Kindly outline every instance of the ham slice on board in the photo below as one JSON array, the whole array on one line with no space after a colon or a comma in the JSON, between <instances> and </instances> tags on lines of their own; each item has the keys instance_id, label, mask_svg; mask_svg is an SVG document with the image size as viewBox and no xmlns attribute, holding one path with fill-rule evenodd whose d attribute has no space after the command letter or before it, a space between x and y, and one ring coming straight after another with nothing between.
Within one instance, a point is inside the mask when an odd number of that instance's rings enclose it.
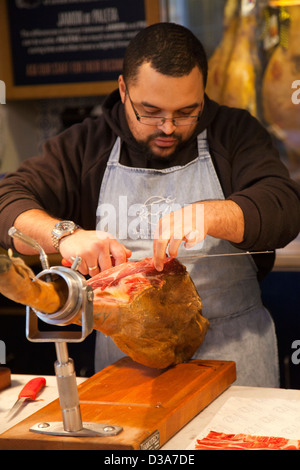
<instances>
[{"instance_id":1,"label":"ham slice on board","mask_svg":"<svg viewBox=\"0 0 300 470\"><path fill-rule=\"evenodd\" d=\"M300 441L278 437L255 436L244 434L228 434L214 431L210 431L208 435L202 439L198 440L195 446L195 450L300 450Z\"/></svg>"}]
</instances>

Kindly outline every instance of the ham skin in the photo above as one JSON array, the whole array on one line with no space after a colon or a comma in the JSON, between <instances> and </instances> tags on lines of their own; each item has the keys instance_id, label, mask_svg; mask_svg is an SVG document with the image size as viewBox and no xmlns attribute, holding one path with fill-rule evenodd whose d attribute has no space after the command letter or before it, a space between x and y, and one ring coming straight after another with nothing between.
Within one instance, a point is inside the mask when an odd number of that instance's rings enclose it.
<instances>
[{"instance_id":1,"label":"ham skin","mask_svg":"<svg viewBox=\"0 0 300 470\"><path fill-rule=\"evenodd\" d=\"M280 44L275 49L265 69L262 84L262 99L264 119L270 126L270 130L283 141L286 148L288 158L293 167L298 167L300 160L300 108L299 104L295 104L292 99L293 90L292 85L294 81L299 80L300 48L299 50L300 34L300 10L299 5L285 7L290 17L290 24L287 37L287 43L286 47Z\"/></svg>"},{"instance_id":2,"label":"ham skin","mask_svg":"<svg viewBox=\"0 0 300 470\"><path fill-rule=\"evenodd\" d=\"M202 439L198 440L195 446L195 450L300 450L300 441L279 437L255 436L239 433L241 434L227 434L219 432L210 431L208 435Z\"/></svg>"},{"instance_id":3,"label":"ham skin","mask_svg":"<svg viewBox=\"0 0 300 470\"><path fill-rule=\"evenodd\" d=\"M137 262L128 262L101 272L87 281L94 291L93 311L94 319L94 328L110 336L118 347L135 361L150 367L161 369L189 360L200 345L204 338L209 325L208 320L202 316L202 302L192 281L186 269L178 260L169 258L165 262L163 271L159 272L154 268L151 257Z\"/></svg>"}]
</instances>

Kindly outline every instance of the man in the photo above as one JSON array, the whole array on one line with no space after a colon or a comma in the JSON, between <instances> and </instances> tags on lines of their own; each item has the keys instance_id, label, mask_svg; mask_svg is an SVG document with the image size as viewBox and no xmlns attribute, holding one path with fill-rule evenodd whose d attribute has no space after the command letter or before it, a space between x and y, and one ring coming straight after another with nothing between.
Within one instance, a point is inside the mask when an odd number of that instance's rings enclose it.
<instances>
[{"instance_id":1,"label":"man","mask_svg":"<svg viewBox=\"0 0 300 470\"><path fill-rule=\"evenodd\" d=\"M210 321L210 331L194 357L237 361L237 383L247 385L278 386L277 350L273 322L261 302L258 280L271 269L274 261L274 255L212 257L201 259L200 255L218 253L232 254L246 250L271 250L284 246L298 235L300 228L300 187L290 179L276 152L266 131L248 112L220 106L205 95L207 61L202 45L185 27L169 23L161 23L142 30L131 42L125 55L123 75L119 76L119 89L106 98L103 108L103 115L74 126L45 143L43 155L26 161L16 173L6 176L0 188L0 210L1 242L7 248L12 245L21 253L31 253L30 249L19 241L9 239L7 232L12 225L38 241L49 254L58 250L67 261L78 254L82 259L80 270L83 274L93 276L112 265L125 262L128 258L137 259L152 255L155 268L162 270L167 251L170 256L194 256L185 263L203 301L203 313ZM96 350L96 370L100 369L123 355L109 338L99 334ZM72 221L66 223L54 228L61 220Z\"/></svg>"}]
</instances>

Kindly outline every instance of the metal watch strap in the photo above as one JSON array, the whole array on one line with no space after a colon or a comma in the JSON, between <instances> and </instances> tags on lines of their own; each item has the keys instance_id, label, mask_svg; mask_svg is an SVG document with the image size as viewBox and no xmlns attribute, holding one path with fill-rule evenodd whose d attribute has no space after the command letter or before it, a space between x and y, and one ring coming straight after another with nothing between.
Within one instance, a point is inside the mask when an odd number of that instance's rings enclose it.
<instances>
[{"instance_id":1,"label":"metal watch strap","mask_svg":"<svg viewBox=\"0 0 300 470\"><path fill-rule=\"evenodd\" d=\"M80 226L79 225L75 225L74 229L64 236L60 238L59 238L53 234L51 235L52 241L52 243L57 252L59 252L59 246L61 241L67 237L73 234Z\"/></svg>"}]
</instances>

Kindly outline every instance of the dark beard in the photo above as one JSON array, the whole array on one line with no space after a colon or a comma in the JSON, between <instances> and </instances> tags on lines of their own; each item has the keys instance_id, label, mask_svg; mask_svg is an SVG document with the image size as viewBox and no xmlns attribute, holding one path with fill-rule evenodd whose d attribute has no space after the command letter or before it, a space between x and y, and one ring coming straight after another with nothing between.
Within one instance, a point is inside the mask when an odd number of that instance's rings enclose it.
<instances>
[{"instance_id":1,"label":"dark beard","mask_svg":"<svg viewBox=\"0 0 300 470\"><path fill-rule=\"evenodd\" d=\"M146 141L136 140L139 146L140 150L147 159L148 160L152 161L156 159L169 159L173 157L185 144L182 139L181 135L176 134L176 132L170 135L167 135L162 132L158 132L148 137ZM157 137L167 138L169 137L176 138L178 143L176 147L172 153L167 155L168 156L161 156L157 154L152 151L150 146L149 143Z\"/></svg>"}]
</instances>

